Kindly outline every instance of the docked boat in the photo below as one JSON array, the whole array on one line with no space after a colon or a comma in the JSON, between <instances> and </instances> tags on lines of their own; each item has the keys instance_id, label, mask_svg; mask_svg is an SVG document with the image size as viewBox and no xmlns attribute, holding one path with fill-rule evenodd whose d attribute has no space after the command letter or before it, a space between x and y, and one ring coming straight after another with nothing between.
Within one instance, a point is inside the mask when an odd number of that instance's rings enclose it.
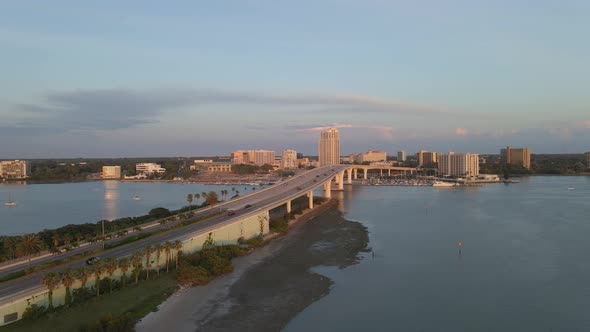
<instances>
[{"instance_id":1,"label":"docked boat","mask_svg":"<svg viewBox=\"0 0 590 332\"><path fill-rule=\"evenodd\" d=\"M9 193L9 200L3 204L6 206L16 206L17 204L16 202L11 199L11 195Z\"/></svg>"},{"instance_id":2,"label":"docked boat","mask_svg":"<svg viewBox=\"0 0 590 332\"><path fill-rule=\"evenodd\" d=\"M432 185L434 187L454 187L455 185L454 183L439 181L434 181Z\"/></svg>"},{"instance_id":3,"label":"docked boat","mask_svg":"<svg viewBox=\"0 0 590 332\"><path fill-rule=\"evenodd\" d=\"M137 196L133 196L132 199L132 200L137 201L141 200L141 197Z\"/></svg>"}]
</instances>

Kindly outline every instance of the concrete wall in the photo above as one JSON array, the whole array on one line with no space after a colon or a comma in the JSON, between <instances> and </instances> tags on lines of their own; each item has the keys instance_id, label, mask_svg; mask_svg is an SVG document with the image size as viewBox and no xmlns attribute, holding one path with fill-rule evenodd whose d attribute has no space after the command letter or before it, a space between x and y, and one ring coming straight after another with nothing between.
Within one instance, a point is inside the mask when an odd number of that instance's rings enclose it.
<instances>
[{"instance_id":1,"label":"concrete wall","mask_svg":"<svg viewBox=\"0 0 590 332\"><path fill-rule=\"evenodd\" d=\"M239 238L250 239L260 234L269 234L269 212L265 211L253 216L239 220L229 225L218 228L206 233L191 237L183 241L183 252L190 253L201 250L204 243L210 236L215 245L236 244ZM15 296L13 300L0 306L0 326L5 325L14 321L21 319L23 314L27 307L34 304L47 307L48 305L48 291L41 286L39 290L25 296ZM55 307L65 304L65 287L61 286L53 291L53 304ZM162 251L159 261L160 268L165 268L166 264L166 254ZM156 252L150 256L151 263L151 270L156 270ZM87 288L95 286L96 281L95 277L90 277L86 285ZM122 272L118 269L113 275L113 279L120 279ZM71 287L72 290L81 287L81 283L77 280ZM131 271L127 272L128 281L132 278ZM109 277L105 272L100 278ZM176 255L173 249L171 256Z\"/></svg>"}]
</instances>

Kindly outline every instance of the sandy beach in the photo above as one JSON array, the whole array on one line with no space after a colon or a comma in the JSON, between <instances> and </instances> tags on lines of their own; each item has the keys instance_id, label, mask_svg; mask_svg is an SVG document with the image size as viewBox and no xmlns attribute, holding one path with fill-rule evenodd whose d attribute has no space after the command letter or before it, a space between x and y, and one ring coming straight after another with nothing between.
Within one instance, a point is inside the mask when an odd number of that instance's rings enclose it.
<instances>
[{"instance_id":1,"label":"sandy beach","mask_svg":"<svg viewBox=\"0 0 590 332\"><path fill-rule=\"evenodd\" d=\"M232 260L236 269L231 273L215 280L206 286L181 289L162 304L157 312L150 313L139 322L136 327L139 332L167 331L278 331L300 312L311 304L329 293L332 281L324 276L311 272L313 266L336 266L344 268L358 262L360 252L367 250L368 236L366 228L359 223L345 220L333 204L322 213L307 221L303 220L292 227L288 235L272 241L269 245L255 250L252 254Z\"/></svg>"}]
</instances>

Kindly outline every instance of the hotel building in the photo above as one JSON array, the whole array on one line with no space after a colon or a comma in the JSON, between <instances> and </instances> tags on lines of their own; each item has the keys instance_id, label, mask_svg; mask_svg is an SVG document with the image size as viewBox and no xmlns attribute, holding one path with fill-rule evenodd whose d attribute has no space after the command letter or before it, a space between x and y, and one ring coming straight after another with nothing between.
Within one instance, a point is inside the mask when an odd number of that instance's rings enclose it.
<instances>
[{"instance_id":1,"label":"hotel building","mask_svg":"<svg viewBox=\"0 0 590 332\"><path fill-rule=\"evenodd\" d=\"M407 160L406 152L403 150L402 150L397 153L397 161L399 162L403 162Z\"/></svg>"},{"instance_id":2,"label":"hotel building","mask_svg":"<svg viewBox=\"0 0 590 332\"><path fill-rule=\"evenodd\" d=\"M319 155L319 167L324 166L340 164L340 150L339 131L335 128L331 128L321 132L318 147L319 145L318 157Z\"/></svg>"},{"instance_id":3,"label":"hotel building","mask_svg":"<svg viewBox=\"0 0 590 332\"><path fill-rule=\"evenodd\" d=\"M268 164L272 165L275 160L275 152L271 150L239 150L231 153L231 159L234 164L250 164L261 165Z\"/></svg>"},{"instance_id":4,"label":"hotel building","mask_svg":"<svg viewBox=\"0 0 590 332\"><path fill-rule=\"evenodd\" d=\"M139 174L146 174L146 175L154 173L165 173L167 169L163 168L162 168L160 164L152 163L137 163L136 166L136 172Z\"/></svg>"},{"instance_id":5,"label":"hotel building","mask_svg":"<svg viewBox=\"0 0 590 332\"><path fill-rule=\"evenodd\" d=\"M297 159L297 153L295 150L287 149L282 151L282 153L280 165L281 168L286 169L297 168L298 164Z\"/></svg>"},{"instance_id":6,"label":"hotel building","mask_svg":"<svg viewBox=\"0 0 590 332\"><path fill-rule=\"evenodd\" d=\"M121 177L121 166L103 166L102 169L102 173L101 177L104 179L120 179Z\"/></svg>"},{"instance_id":7,"label":"hotel building","mask_svg":"<svg viewBox=\"0 0 590 332\"><path fill-rule=\"evenodd\" d=\"M470 153L462 154L456 154L452 151L447 154L438 155L438 164L439 174L443 176L463 177L470 178L479 176L479 155Z\"/></svg>"},{"instance_id":8,"label":"hotel building","mask_svg":"<svg viewBox=\"0 0 590 332\"><path fill-rule=\"evenodd\" d=\"M25 161L21 160L15 160L11 161L0 161L0 178L20 179L27 178L30 174L30 164Z\"/></svg>"},{"instance_id":9,"label":"hotel building","mask_svg":"<svg viewBox=\"0 0 590 332\"><path fill-rule=\"evenodd\" d=\"M431 152L423 150L420 150L417 154L418 163L418 167L428 166L433 164L437 162L438 158L437 157L437 152Z\"/></svg>"},{"instance_id":10,"label":"hotel building","mask_svg":"<svg viewBox=\"0 0 590 332\"><path fill-rule=\"evenodd\" d=\"M501 159L504 164L506 164L525 168L526 169L530 169L531 166L530 161L530 150L528 147L516 149L512 148L508 145L506 149L501 149Z\"/></svg>"}]
</instances>

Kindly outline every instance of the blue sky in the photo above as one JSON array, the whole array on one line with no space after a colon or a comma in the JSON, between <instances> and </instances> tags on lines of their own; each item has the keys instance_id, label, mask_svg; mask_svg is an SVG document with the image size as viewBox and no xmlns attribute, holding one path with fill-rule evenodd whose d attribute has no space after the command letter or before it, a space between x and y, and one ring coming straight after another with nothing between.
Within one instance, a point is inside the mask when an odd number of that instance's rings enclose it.
<instances>
[{"instance_id":1,"label":"blue sky","mask_svg":"<svg viewBox=\"0 0 590 332\"><path fill-rule=\"evenodd\" d=\"M21 0L0 3L0 158L19 158L224 155L235 149L261 148L278 150L289 148L316 155L320 127L331 126L340 127L343 154L381 148L391 153L403 148L410 153L420 150L496 153L505 145L530 146L534 153L577 153L590 150L590 1L330 1L136 1L57 1L45 2Z\"/></svg>"}]
</instances>

